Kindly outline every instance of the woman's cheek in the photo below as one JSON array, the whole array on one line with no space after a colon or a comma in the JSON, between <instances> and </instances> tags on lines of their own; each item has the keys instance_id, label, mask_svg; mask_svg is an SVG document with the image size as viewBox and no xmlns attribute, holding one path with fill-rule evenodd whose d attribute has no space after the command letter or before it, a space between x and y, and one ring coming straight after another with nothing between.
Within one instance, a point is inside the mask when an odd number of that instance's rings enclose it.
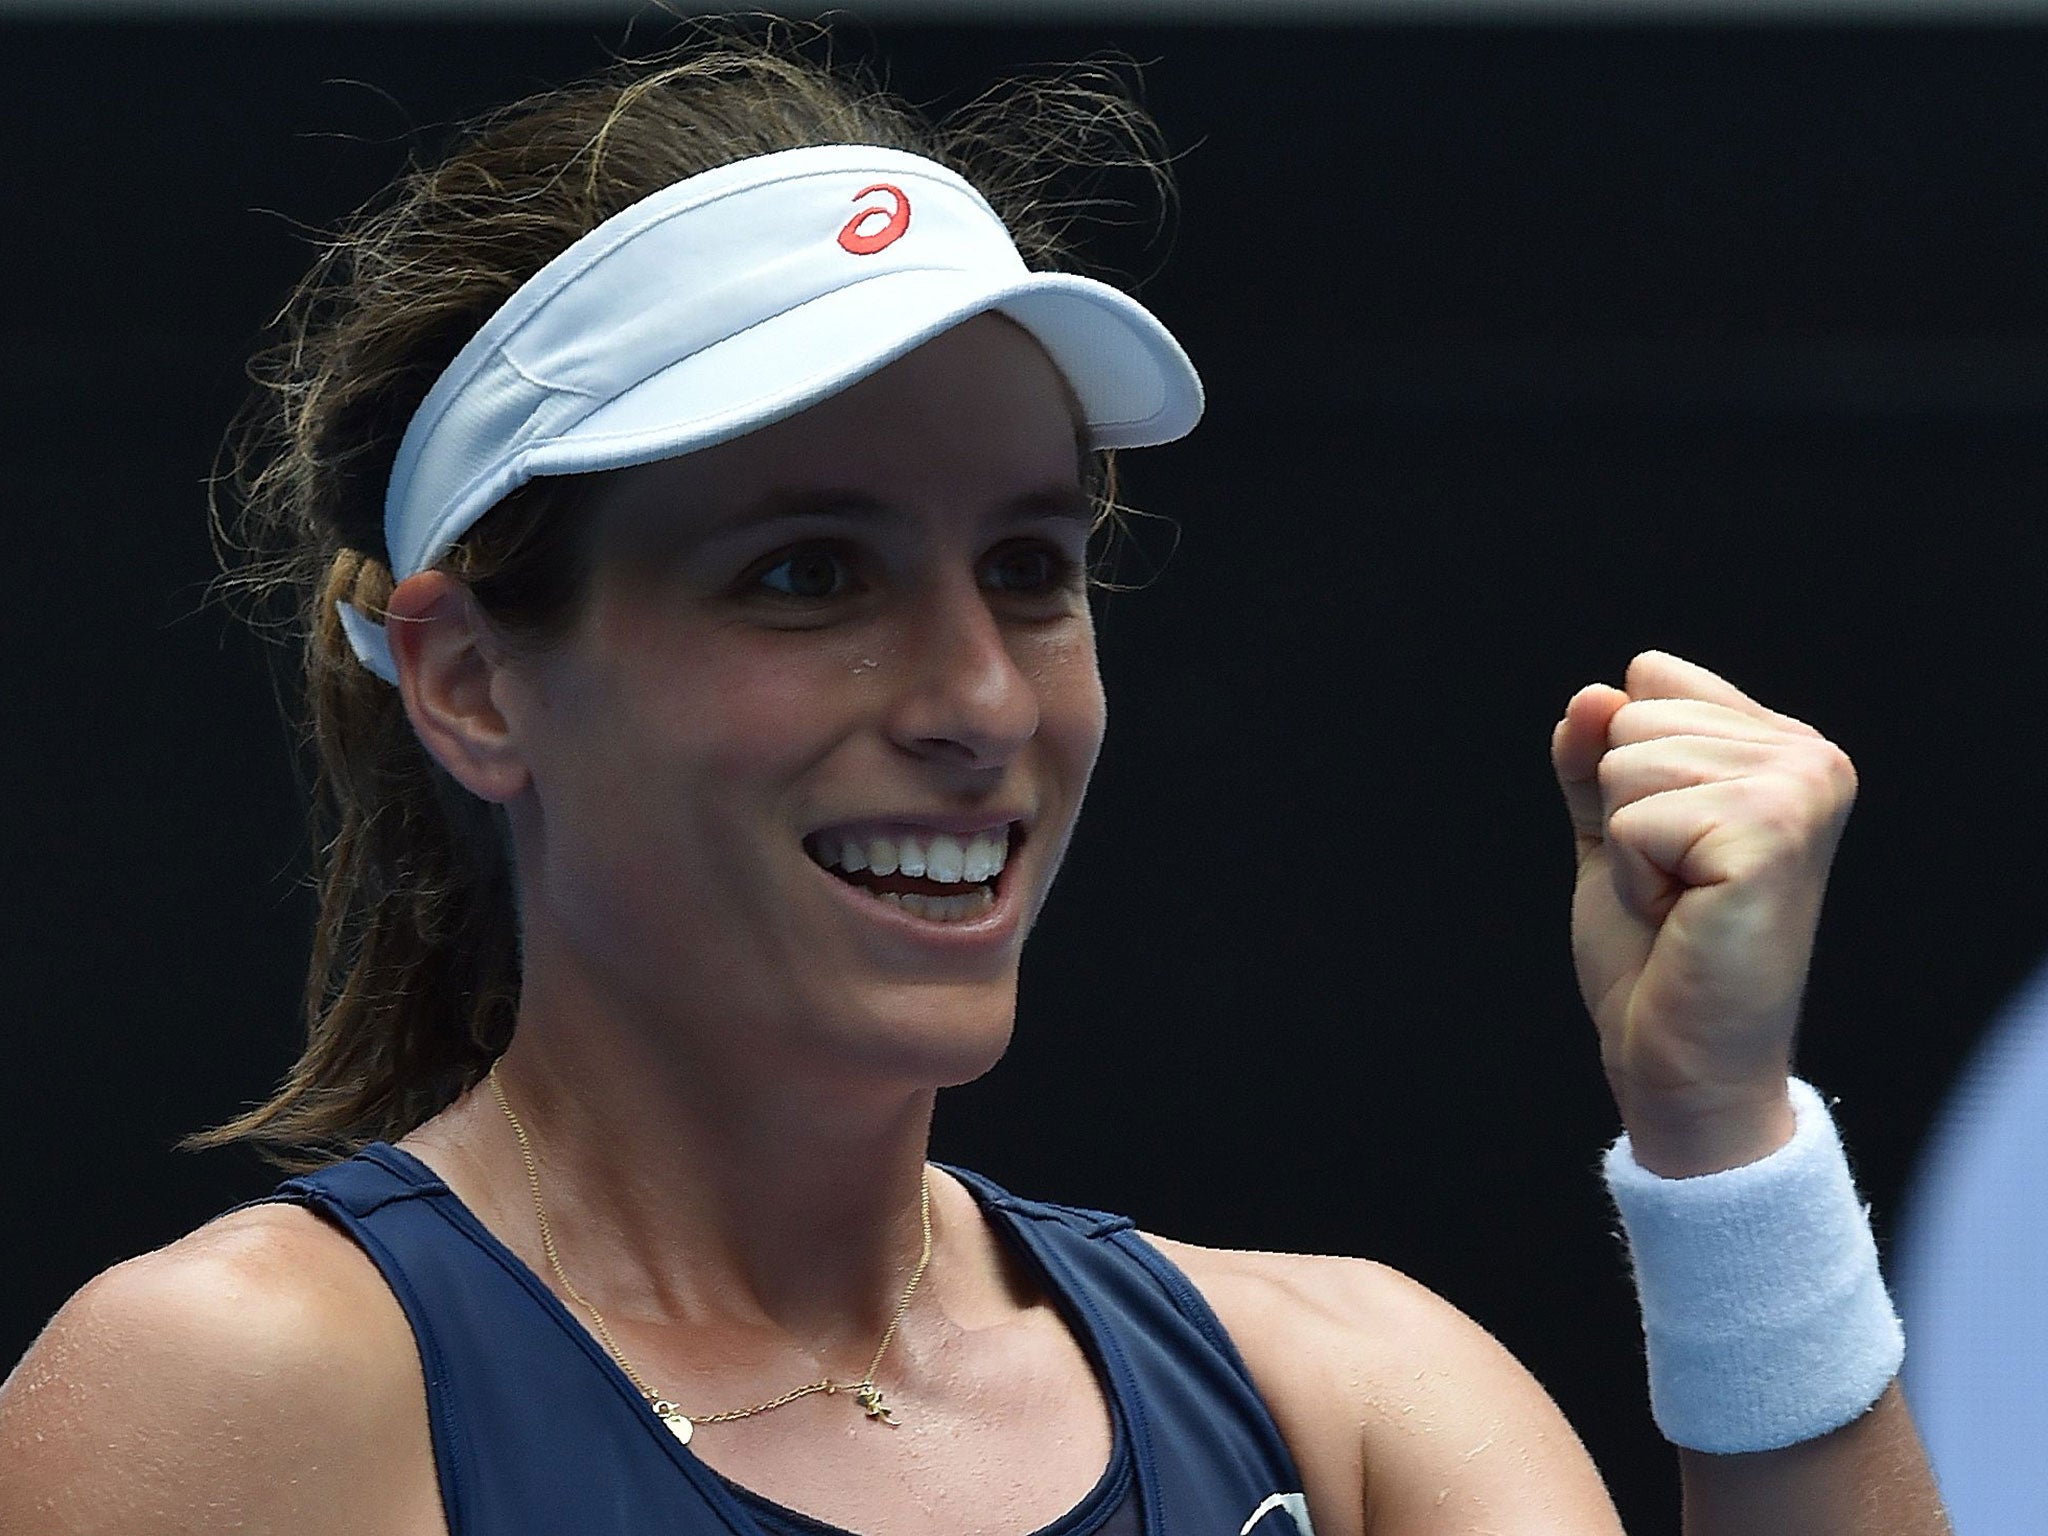
<instances>
[{"instance_id":1,"label":"woman's cheek","mask_svg":"<svg viewBox=\"0 0 2048 1536\"><path fill-rule=\"evenodd\" d=\"M702 672L676 693L671 727L690 753L713 765L760 765L808 758L857 719L871 684L858 659L839 655L838 647L808 651L781 645Z\"/></svg>"},{"instance_id":2,"label":"woman's cheek","mask_svg":"<svg viewBox=\"0 0 2048 1536\"><path fill-rule=\"evenodd\" d=\"M1048 633L1038 640L1034 653L1023 660L1022 669L1032 677L1040 695L1042 711L1049 726L1088 739L1087 761L1092 765L1106 726L1106 700L1092 628L1083 623Z\"/></svg>"}]
</instances>

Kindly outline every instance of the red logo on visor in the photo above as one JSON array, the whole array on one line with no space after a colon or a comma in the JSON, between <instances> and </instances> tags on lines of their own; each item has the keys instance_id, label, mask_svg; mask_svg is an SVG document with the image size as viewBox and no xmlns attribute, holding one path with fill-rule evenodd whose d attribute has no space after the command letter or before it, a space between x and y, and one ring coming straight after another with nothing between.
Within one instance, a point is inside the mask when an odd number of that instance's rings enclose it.
<instances>
[{"instance_id":1,"label":"red logo on visor","mask_svg":"<svg viewBox=\"0 0 2048 1536\"><path fill-rule=\"evenodd\" d=\"M909 199L900 188L889 184L874 184L856 194L856 201L876 193L886 193L891 200L891 206L872 205L863 209L847 222L838 235L838 243L850 254L865 256L876 254L891 245L908 230L910 219Z\"/></svg>"}]
</instances>

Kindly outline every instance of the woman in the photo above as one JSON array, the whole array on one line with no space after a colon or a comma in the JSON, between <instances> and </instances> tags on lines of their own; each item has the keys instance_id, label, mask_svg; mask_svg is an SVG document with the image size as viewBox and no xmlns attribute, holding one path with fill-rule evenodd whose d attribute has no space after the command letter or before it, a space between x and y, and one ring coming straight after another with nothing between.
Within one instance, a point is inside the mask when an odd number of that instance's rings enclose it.
<instances>
[{"instance_id":1,"label":"woman","mask_svg":"<svg viewBox=\"0 0 2048 1536\"><path fill-rule=\"evenodd\" d=\"M924 1160L934 1093L992 1066L1012 1027L1019 947L1060 863L1104 729L1084 573L1114 449L1176 437L1200 412L1195 375L1159 322L1116 292L1063 274L1047 178L1060 154L1100 160L1130 109L1083 89L1032 91L941 132L777 51L724 43L515 108L359 222L300 293L245 466L256 588L302 593L309 706L329 815L307 1053L276 1099L213 1137L350 1156L91 1284L60 1314L0 1395L0 1527L8 1530L1147 1532L1614 1531L1600 1480L1545 1393L1477 1327L1413 1283L1367 1262L1217 1252L1139 1236L1117 1218L1030 1203ZM1629 1140L1612 1165L1637 1240L1660 1418L1681 1442L1695 1530L1931 1533L1942 1519L1892 1377L1897 1341L1824 1112L1787 1079L1792 1025L1825 872L1854 781L1838 750L1698 668L1654 653L1570 701L1553 749L1582 848L1575 942Z\"/></svg>"}]
</instances>

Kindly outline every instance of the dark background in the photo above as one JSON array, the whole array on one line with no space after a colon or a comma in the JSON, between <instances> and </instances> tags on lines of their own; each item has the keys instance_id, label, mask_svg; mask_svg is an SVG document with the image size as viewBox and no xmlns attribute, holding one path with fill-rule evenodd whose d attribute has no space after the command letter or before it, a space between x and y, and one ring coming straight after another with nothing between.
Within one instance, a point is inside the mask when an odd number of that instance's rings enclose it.
<instances>
[{"instance_id":1,"label":"dark background","mask_svg":"<svg viewBox=\"0 0 2048 1536\"><path fill-rule=\"evenodd\" d=\"M1149 589L1105 600L1112 735L1074 857L1034 947L1012 1060L943 1106L939 1150L1029 1193L1133 1211L1148 1227L1203 1242L1368 1253L1410 1271L1492 1327L1563 1401L1639 1533L1675 1530L1675 1470L1646 1416L1631 1298L1592 1168L1614 1126L1565 953L1569 845L1543 752L1563 699L1653 643L1700 659L1847 745L1865 779L1822 934L1801 1066L1832 1093L1885 1227L1932 1112L1975 1033L2048 944L2041 784L2048 320L2039 254L2048 221L2048 31L2027 28L891 29L862 32L909 96L952 100L1020 67L1115 47L1147 62L1148 97L1183 159L1183 205L1167 241L1109 248L1205 368L1213 410L1192 441L1128 459L1130 498L1179 522L1182 547ZM263 1095L293 1054L306 917L296 790L260 647L202 600L211 568L201 484L261 326L311 252L303 229L338 218L455 118L596 66L620 37L592 26L247 24L0 27L0 441L7 563L0 755L0 1357L11 1358L86 1276L269 1184L253 1157L174 1154L172 1140Z\"/></svg>"}]
</instances>

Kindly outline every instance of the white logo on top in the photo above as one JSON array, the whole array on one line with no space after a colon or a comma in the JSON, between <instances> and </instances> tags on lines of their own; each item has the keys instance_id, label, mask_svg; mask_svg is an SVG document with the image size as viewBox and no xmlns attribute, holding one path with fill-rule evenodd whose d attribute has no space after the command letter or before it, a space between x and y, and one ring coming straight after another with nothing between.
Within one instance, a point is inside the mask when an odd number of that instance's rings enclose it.
<instances>
[{"instance_id":1,"label":"white logo on top","mask_svg":"<svg viewBox=\"0 0 2048 1536\"><path fill-rule=\"evenodd\" d=\"M1241 1528L1237 1536L1249 1536L1267 1515L1277 1511L1287 1515L1299 1536L1314 1536L1304 1496L1300 1492L1271 1494L1252 1513ZM1279 1536L1278 1527L1268 1526L1262 1536Z\"/></svg>"}]
</instances>

